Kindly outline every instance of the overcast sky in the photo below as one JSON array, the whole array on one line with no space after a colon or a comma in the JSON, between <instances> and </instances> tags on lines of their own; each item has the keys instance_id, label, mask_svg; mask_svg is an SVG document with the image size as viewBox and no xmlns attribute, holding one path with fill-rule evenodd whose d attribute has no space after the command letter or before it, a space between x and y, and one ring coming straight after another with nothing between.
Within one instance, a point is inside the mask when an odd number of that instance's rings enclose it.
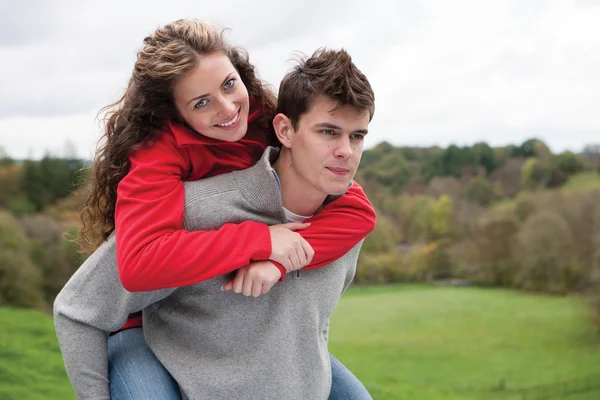
<instances>
[{"instance_id":1,"label":"overcast sky","mask_svg":"<svg viewBox=\"0 0 600 400\"><path fill-rule=\"evenodd\" d=\"M262 77L276 87L290 66L295 52L312 53L317 47L346 48L371 82L376 96L376 110L367 141L367 147L385 140L397 145L468 145L482 140L494 145L517 144L534 135L547 142L554 151L581 150L586 143L600 143L600 0L502 0L336 1L318 0L140 1L0 0L0 144L13 158L40 157L47 151L60 156L69 142L80 157L91 158L101 131L95 116L100 108L117 99L126 85L143 38L159 26L179 18L200 18L231 30L228 37L232 43L245 47Z\"/></svg>"}]
</instances>

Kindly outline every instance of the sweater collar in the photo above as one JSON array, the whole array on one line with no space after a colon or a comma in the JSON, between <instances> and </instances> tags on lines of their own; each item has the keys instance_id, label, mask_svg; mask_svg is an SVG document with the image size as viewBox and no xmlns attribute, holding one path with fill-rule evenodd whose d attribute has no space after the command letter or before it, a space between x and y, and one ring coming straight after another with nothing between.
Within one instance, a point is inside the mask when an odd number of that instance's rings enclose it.
<instances>
[{"instance_id":1,"label":"sweater collar","mask_svg":"<svg viewBox=\"0 0 600 400\"><path fill-rule=\"evenodd\" d=\"M263 211L275 216L281 221L285 221L280 189L276 178L273 173L272 163L274 163L279 154L279 149L272 147L267 147L259 161L253 166L247 169L234 172L237 186L244 197L259 210Z\"/></svg>"}]
</instances>

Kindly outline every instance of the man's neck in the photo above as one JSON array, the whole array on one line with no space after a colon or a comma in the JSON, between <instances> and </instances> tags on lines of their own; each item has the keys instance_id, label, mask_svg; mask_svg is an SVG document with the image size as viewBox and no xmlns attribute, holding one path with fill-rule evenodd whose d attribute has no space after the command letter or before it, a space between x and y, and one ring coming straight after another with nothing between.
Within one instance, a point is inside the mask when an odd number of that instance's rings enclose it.
<instances>
[{"instance_id":1,"label":"man's neck","mask_svg":"<svg viewBox=\"0 0 600 400\"><path fill-rule=\"evenodd\" d=\"M305 216L314 215L326 199L326 195L316 190L297 174L287 153L282 152L276 161L272 165L278 176L280 182L282 199L282 203L285 208L293 213Z\"/></svg>"}]
</instances>

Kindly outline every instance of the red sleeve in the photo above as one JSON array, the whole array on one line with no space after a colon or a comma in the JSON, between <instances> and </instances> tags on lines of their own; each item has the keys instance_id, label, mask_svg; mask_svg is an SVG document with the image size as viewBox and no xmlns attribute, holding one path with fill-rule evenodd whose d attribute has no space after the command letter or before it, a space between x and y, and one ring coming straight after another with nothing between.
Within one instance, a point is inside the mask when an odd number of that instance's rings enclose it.
<instances>
[{"instance_id":1,"label":"red sleeve","mask_svg":"<svg viewBox=\"0 0 600 400\"><path fill-rule=\"evenodd\" d=\"M215 231L186 231L182 229L184 209L184 190L182 178L188 174L190 165L188 156L171 135L163 135L151 147L133 152L130 157L131 164L130 171L118 185L115 221L117 260L120 277L124 287L130 291L147 291L193 284L222 275L249 264L252 259L267 259L271 252L270 234L267 225L249 221L239 224L227 224Z\"/></svg>"},{"instance_id":2,"label":"red sleeve","mask_svg":"<svg viewBox=\"0 0 600 400\"><path fill-rule=\"evenodd\" d=\"M343 196L327 205L319 212L307 221L312 223L310 227L297 233L305 238L312 247L315 253L312 262L305 269L319 268L335 261L344 255L363 239L375 228L376 220L376 214L372 205L361 187L355 182Z\"/></svg>"}]
</instances>

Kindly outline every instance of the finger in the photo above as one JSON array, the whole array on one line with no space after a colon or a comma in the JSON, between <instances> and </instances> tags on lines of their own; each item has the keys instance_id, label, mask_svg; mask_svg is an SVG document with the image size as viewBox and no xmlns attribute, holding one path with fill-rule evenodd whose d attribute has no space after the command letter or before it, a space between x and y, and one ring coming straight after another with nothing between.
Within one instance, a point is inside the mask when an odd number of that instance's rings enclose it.
<instances>
[{"instance_id":1,"label":"finger","mask_svg":"<svg viewBox=\"0 0 600 400\"><path fill-rule=\"evenodd\" d=\"M262 286L262 294L265 294L269 292L273 286L274 286L275 282L264 282Z\"/></svg>"},{"instance_id":2,"label":"finger","mask_svg":"<svg viewBox=\"0 0 600 400\"><path fill-rule=\"evenodd\" d=\"M233 279L226 283L226 284L222 286L221 290L225 291L234 289L233 288Z\"/></svg>"},{"instance_id":3,"label":"finger","mask_svg":"<svg viewBox=\"0 0 600 400\"><path fill-rule=\"evenodd\" d=\"M285 268L286 272L289 272L294 271L293 266L289 258L287 258L281 262L281 265Z\"/></svg>"},{"instance_id":4,"label":"finger","mask_svg":"<svg viewBox=\"0 0 600 400\"><path fill-rule=\"evenodd\" d=\"M299 269L303 266L299 257L299 249L296 248L291 252L290 257L290 261L293 267L294 271Z\"/></svg>"},{"instance_id":5,"label":"finger","mask_svg":"<svg viewBox=\"0 0 600 400\"><path fill-rule=\"evenodd\" d=\"M298 269L305 267L308 263L307 258L307 256L302 243L304 240L301 241L301 242L297 244L296 249L296 256L298 259Z\"/></svg>"},{"instance_id":6,"label":"finger","mask_svg":"<svg viewBox=\"0 0 600 400\"><path fill-rule=\"evenodd\" d=\"M308 223L297 222L293 222L291 223L282 224L284 225L282 226L292 231L295 231L305 229L309 227L312 224Z\"/></svg>"},{"instance_id":7,"label":"finger","mask_svg":"<svg viewBox=\"0 0 600 400\"><path fill-rule=\"evenodd\" d=\"M306 262L305 266L310 264L312 262L314 255L314 251L312 247L306 240L302 240L301 243L304 253L305 253L307 262Z\"/></svg>"},{"instance_id":8,"label":"finger","mask_svg":"<svg viewBox=\"0 0 600 400\"><path fill-rule=\"evenodd\" d=\"M263 290L264 284L262 284L258 282L254 282L252 289L252 295L253 297L257 297L261 295L263 292Z\"/></svg>"},{"instance_id":9,"label":"finger","mask_svg":"<svg viewBox=\"0 0 600 400\"><path fill-rule=\"evenodd\" d=\"M249 276L246 276L244 280L242 292L244 296L250 296L252 295L252 291L253 283L254 279Z\"/></svg>"},{"instance_id":10,"label":"finger","mask_svg":"<svg viewBox=\"0 0 600 400\"><path fill-rule=\"evenodd\" d=\"M236 274L236 275L233 281L233 292L236 293L241 293L243 288L245 272L244 270L240 269Z\"/></svg>"}]
</instances>

